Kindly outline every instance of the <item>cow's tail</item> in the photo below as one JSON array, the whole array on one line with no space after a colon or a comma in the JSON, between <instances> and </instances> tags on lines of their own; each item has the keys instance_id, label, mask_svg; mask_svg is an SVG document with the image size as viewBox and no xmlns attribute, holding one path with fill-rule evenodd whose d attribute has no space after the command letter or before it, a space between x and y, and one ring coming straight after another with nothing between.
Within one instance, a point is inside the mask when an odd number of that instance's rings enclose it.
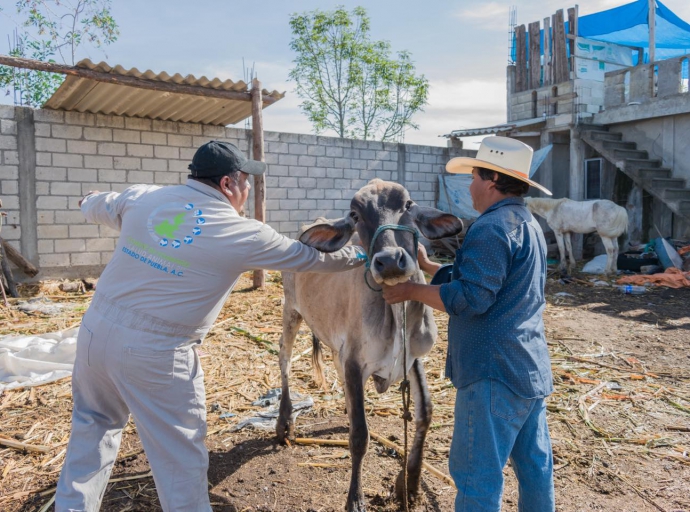
<instances>
[{"instance_id":1,"label":"cow's tail","mask_svg":"<svg viewBox=\"0 0 690 512\"><path fill-rule=\"evenodd\" d=\"M312 333L312 354L313 376L316 385L320 388L325 388L326 382L325 376L323 370L323 356L321 344L316 335Z\"/></svg>"}]
</instances>

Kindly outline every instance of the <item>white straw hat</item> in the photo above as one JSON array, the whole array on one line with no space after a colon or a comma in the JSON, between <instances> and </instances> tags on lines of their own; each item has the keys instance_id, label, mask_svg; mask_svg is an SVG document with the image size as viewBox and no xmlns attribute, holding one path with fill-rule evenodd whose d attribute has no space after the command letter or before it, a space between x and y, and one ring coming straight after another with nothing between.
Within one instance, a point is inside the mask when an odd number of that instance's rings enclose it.
<instances>
[{"instance_id":1,"label":"white straw hat","mask_svg":"<svg viewBox=\"0 0 690 512\"><path fill-rule=\"evenodd\" d=\"M476 158L464 157L457 157L450 160L446 165L446 169L449 173L462 174L471 174L473 168L480 167L502 173L527 183L551 196L552 192L536 182L529 179L529 175L533 152L531 147L515 139L506 137L492 136L483 139Z\"/></svg>"}]
</instances>

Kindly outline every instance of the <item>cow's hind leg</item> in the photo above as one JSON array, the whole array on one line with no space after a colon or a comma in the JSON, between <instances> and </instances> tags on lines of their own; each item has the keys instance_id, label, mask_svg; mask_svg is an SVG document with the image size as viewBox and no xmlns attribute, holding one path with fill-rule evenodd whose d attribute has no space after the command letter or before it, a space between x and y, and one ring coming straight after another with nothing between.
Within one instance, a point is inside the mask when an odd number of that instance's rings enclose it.
<instances>
[{"instance_id":1,"label":"cow's hind leg","mask_svg":"<svg viewBox=\"0 0 690 512\"><path fill-rule=\"evenodd\" d=\"M347 360L344 365L345 383L345 396L350 427L349 438L349 445L352 462L352 473L346 507L347 512L364 512L366 508L361 482L363 460L368 448L369 435L364 406L364 383L362 369L359 363L353 360Z\"/></svg>"},{"instance_id":2,"label":"cow's hind leg","mask_svg":"<svg viewBox=\"0 0 690 512\"><path fill-rule=\"evenodd\" d=\"M284 309L283 314L283 333L280 339L280 344L279 359L281 374L282 393L279 414L276 427L276 433L279 441L284 443L286 438L294 438L294 424L292 418L292 405L289 388L289 378L291 367L291 360L294 341L302 321L302 317L297 311Z\"/></svg>"},{"instance_id":3,"label":"cow's hind leg","mask_svg":"<svg viewBox=\"0 0 690 512\"><path fill-rule=\"evenodd\" d=\"M409 452L407 470L408 475L407 482L408 496L414 499L419 491L425 439L432 420L432 403L423 365L420 359L416 359L408 375L415 408L415 425L416 429L413 443ZM401 470L396 482L396 494L401 501L404 497L403 486L404 474Z\"/></svg>"}]
</instances>

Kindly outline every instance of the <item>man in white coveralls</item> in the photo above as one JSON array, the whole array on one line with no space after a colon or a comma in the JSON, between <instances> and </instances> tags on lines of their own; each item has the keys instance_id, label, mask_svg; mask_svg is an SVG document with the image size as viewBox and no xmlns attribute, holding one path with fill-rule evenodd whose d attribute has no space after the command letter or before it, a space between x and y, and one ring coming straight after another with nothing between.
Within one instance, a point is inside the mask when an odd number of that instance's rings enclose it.
<instances>
[{"instance_id":1,"label":"man in white coveralls","mask_svg":"<svg viewBox=\"0 0 690 512\"><path fill-rule=\"evenodd\" d=\"M91 304L79 330L76 360L72 379L73 401L72 431L64 465L57 488L56 511L98 511L121 441L122 430L131 412L153 473L163 511L211 511L207 480L208 456L204 441L206 433L206 414L203 372L195 349L211 327L241 273L259 268L295 272L334 272L350 270L364 263L364 252L351 245L328 255L277 233L268 225L239 216L250 190L249 176L265 173L266 164L246 159L239 149L226 142L212 141L199 147L190 166L191 174L185 185L169 186L134 185L121 193L89 193L80 204L86 219L121 231L113 258L103 272Z\"/></svg>"}]
</instances>

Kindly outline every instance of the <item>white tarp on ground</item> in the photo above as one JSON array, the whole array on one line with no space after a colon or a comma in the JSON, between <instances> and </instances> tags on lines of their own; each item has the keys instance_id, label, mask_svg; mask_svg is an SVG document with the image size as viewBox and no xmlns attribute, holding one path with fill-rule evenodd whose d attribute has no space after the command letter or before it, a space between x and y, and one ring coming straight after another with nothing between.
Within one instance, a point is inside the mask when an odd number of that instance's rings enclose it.
<instances>
[{"instance_id":1,"label":"white tarp on ground","mask_svg":"<svg viewBox=\"0 0 690 512\"><path fill-rule=\"evenodd\" d=\"M6 390L48 383L71 375L76 355L76 341L79 327L64 331L30 336L8 336L0 337L0 394Z\"/></svg>"}]
</instances>

